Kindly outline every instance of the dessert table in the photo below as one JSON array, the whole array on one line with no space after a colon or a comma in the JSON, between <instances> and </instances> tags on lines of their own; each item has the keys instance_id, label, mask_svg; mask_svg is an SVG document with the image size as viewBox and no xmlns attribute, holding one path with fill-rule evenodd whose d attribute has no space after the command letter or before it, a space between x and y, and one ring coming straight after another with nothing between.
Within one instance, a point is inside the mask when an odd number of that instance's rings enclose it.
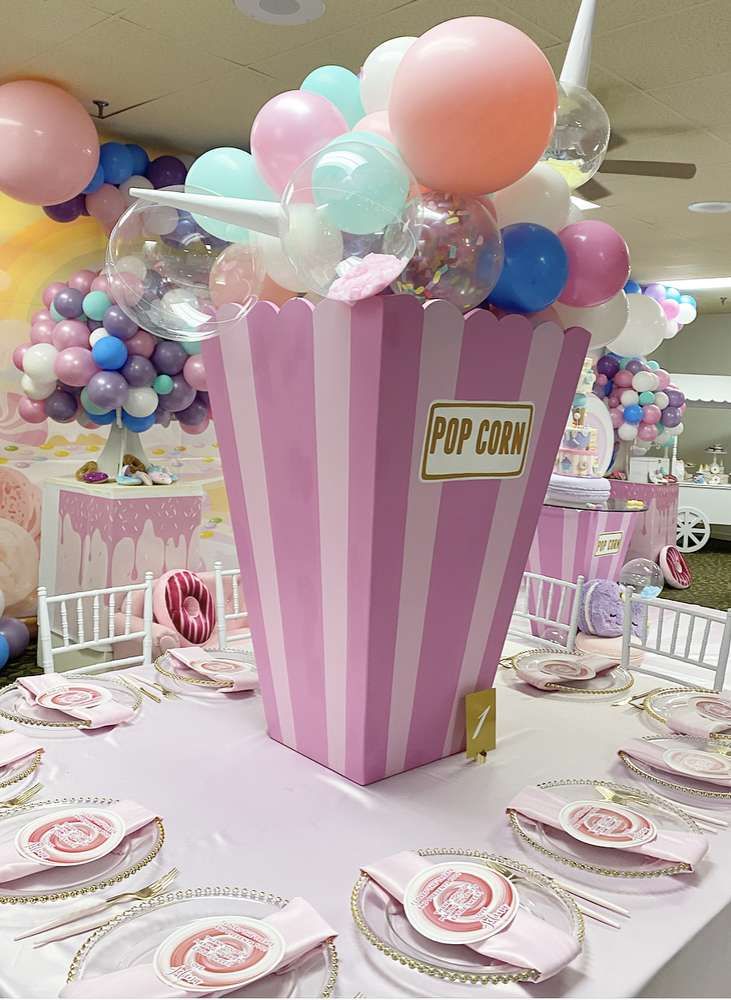
<instances>
[{"instance_id":1,"label":"dessert table","mask_svg":"<svg viewBox=\"0 0 731 1000\"><path fill-rule=\"evenodd\" d=\"M496 851L557 875L551 860L524 850L505 821L504 807L525 784L553 778L610 778L630 785L633 776L620 765L614 750L623 739L648 733L650 723L630 706L614 707L602 699L548 695L520 686L508 671L500 668L497 679L498 745L482 766L457 755L365 787L358 786L266 737L260 696L249 693L145 702L135 723L66 738L49 737L39 777L45 786L40 798L79 795L131 797L163 816L168 838L155 861L119 888L141 888L175 865L182 871L176 887L228 885L264 889L286 896L304 895L338 931L339 974L335 996L443 996L444 985L381 956L358 935L350 914L349 896L361 865L405 848L456 847ZM460 988L463 996L546 997L723 996L727 985L725 942L731 925L731 829L708 834L712 850L694 875L642 880L599 878L562 870L563 878L592 885L594 891L629 908L631 915L619 931L587 919L585 952L567 969L542 985ZM33 939L13 944L15 934L57 916L64 904L0 907L0 996L56 997L83 935L34 950ZM653 679L637 675L636 690L652 688ZM526 646L507 642L506 653Z\"/></svg>"}]
</instances>

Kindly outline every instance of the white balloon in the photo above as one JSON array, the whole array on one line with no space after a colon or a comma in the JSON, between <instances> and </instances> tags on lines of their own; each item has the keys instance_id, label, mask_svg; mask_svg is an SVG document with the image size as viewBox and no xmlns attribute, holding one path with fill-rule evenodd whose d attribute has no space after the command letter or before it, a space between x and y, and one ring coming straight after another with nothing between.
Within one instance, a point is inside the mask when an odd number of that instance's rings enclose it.
<instances>
[{"instance_id":1,"label":"white balloon","mask_svg":"<svg viewBox=\"0 0 731 1000\"><path fill-rule=\"evenodd\" d=\"M394 76L403 57L412 44L416 41L416 37L405 36L391 39L376 47L365 60L360 75L360 92L362 104L367 114L387 109Z\"/></svg>"},{"instance_id":2,"label":"white balloon","mask_svg":"<svg viewBox=\"0 0 731 1000\"><path fill-rule=\"evenodd\" d=\"M132 175L125 181L119 185L118 189L123 196L128 206L134 204L137 199L131 196L129 192L131 188L140 188L153 189L154 185L146 177L139 175Z\"/></svg>"},{"instance_id":3,"label":"white balloon","mask_svg":"<svg viewBox=\"0 0 731 1000\"><path fill-rule=\"evenodd\" d=\"M629 317L629 309L627 297L623 290L606 302L594 307L578 308L568 306L558 301L554 302L553 306L565 329L576 326L581 327L589 331L591 335L589 350L604 346L619 336L626 324Z\"/></svg>"},{"instance_id":4,"label":"white balloon","mask_svg":"<svg viewBox=\"0 0 731 1000\"><path fill-rule=\"evenodd\" d=\"M625 389L620 396L620 402L624 407L636 404L639 402L639 394L633 389Z\"/></svg>"},{"instance_id":5,"label":"white balloon","mask_svg":"<svg viewBox=\"0 0 731 1000\"><path fill-rule=\"evenodd\" d=\"M131 416L142 418L150 415L155 412L158 404L158 393L151 387L141 387L139 388L130 388L124 406L124 410Z\"/></svg>"},{"instance_id":6,"label":"white balloon","mask_svg":"<svg viewBox=\"0 0 731 1000\"><path fill-rule=\"evenodd\" d=\"M27 374L23 374L20 381L21 388L24 394L33 400L43 400L49 397L56 389L56 381L48 382L36 381Z\"/></svg>"},{"instance_id":7,"label":"white balloon","mask_svg":"<svg viewBox=\"0 0 731 1000\"><path fill-rule=\"evenodd\" d=\"M680 326L678 322L674 320L667 320L667 326L665 335L665 339L671 339L677 335L680 329Z\"/></svg>"},{"instance_id":8,"label":"white balloon","mask_svg":"<svg viewBox=\"0 0 731 1000\"><path fill-rule=\"evenodd\" d=\"M261 249L264 269L271 279L283 288L296 292L302 292L307 291L307 285L284 253L280 238L263 234L255 234L256 241Z\"/></svg>"},{"instance_id":9,"label":"white balloon","mask_svg":"<svg viewBox=\"0 0 731 1000\"><path fill-rule=\"evenodd\" d=\"M40 343L31 346L25 351L22 362L24 372L32 379L39 383L49 383L56 380L54 366L58 351L52 344Z\"/></svg>"},{"instance_id":10,"label":"white balloon","mask_svg":"<svg viewBox=\"0 0 731 1000\"><path fill-rule=\"evenodd\" d=\"M658 389L659 381L654 372L648 371L640 371L633 376L632 385L637 392L653 391Z\"/></svg>"},{"instance_id":11,"label":"white balloon","mask_svg":"<svg viewBox=\"0 0 731 1000\"><path fill-rule=\"evenodd\" d=\"M330 284L338 275L337 268L345 256L341 231L330 224L322 209L310 204L291 204L288 208L288 225L282 236L282 246L287 258L298 275L303 275L307 291L324 295Z\"/></svg>"},{"instance_id":12,"label":"white balloon","mask_svg":"<svg viewBox=\"0 0 731 1000\"><path fill-rule=\"evenodd\" d=\"M666 427L664 432L671 437L678 436L683 433L684 429L684 425L682 422L673 427Z\"/></svg>"},{"instance_id":13,"label":"white balloon","mask_svg":"<svg viewBox=\"0 0 731 1000\"><path fill-rule=\"evenodd\" d=\"M697 315L696 307L691 304L693 303L681 302L677 319L681 324L686 325L694 321Z\"/></svg>"},{"instance_id":14,"label":"white balloon","mask_svg":"<svg viewBox=\"0 0 731 1000\"><path fill-rule=\"evenodd\" d=\"M103 328L99 328L91 333L89 338L90 344L92 347L100 340L110 335Z\"/></svg>"},{"instance_id":15,"label":"white balloon","mask_svg":"<svg viewBox=\"0 0 731 1000\"><path fill-rule=\"evenodd\" d=\"M626 423L621 424L617 430L617 434L620 439L624 441L632 441L637 437L638 431L638 425Z\"/></svg>"},{"instance_id":16,"label":"white balloon","mask_svg":"<svg viewBox=\"0 0 731 1000\"><path fill-rule=\"evenodd\" d=\"M541 225L557 233L567 225L571 203L570 199L571 191L565 179L547 163L539 162L526 174L513 184L492 194L492 199L497 209L497 220L500 228L519 222L528 222Z\"/></svg>"},{"instance_id":17,"label":"white balloon","mask_svg":"<svg viewBox=\"0 0 731 1000\"><path fill-rule=\"evenodd\" d=\"M669 404L669 398L667 394L663 391L659 391L655 393L655 398L654 402L661 410L666 408Z\"/></svg>"},{"instance_id":18,"label":"white balloon","mask_svg":"<svg viewBox=\"0 0 731 1000\"><path fill-rule=\"evenodd\" d=\"M129 255L121 258L115 265L115 272L131 274L143 281L147 273L147 269L143 261L138 257Z\"/></svg>"},{"instance_id":19,"label":"white balloon","mask_svg":"<svg viewBox=\"0 0 731 1000\"><path fill-rule=\"evenodd\" d=\"M148 235L165 235L171 233L176 227L179 221L179 217L177 209L167 206L158 205L147 209L142 213L142 222L144 231Z\"/></svg>"},{"instance_id":20,"label":"white balloon","mask_svg":"<svg viewBox=\"0 0 731 1000\"><path fill-rule=\"evenodd\" d=\"M628 295L629 316L626 324L619 336L607 345L608 350L622 357L646 357L656 350L665 338L667 330L667 322L664 311L656 300L640 293L633 293Z\"/></svg>"}]
</instances>

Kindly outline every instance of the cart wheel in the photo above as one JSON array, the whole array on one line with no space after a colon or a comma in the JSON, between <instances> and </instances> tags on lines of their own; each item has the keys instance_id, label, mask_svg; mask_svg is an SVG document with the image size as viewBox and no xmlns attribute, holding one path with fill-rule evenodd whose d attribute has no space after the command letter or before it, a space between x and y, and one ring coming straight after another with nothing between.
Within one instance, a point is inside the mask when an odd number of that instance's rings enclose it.
<instances>
[{"instance_id":1,"label":"cart wheel","mask_svg":"<svg viewBox=\"0 0 731 1000\"><path fill-rule=\"evenodd\" d=\"M677 517L676 540L678 549L685 553L698 551L704 547L710 536L710 524L703 512L692 507L679 508Z\"/></svg>"}]
</instances>

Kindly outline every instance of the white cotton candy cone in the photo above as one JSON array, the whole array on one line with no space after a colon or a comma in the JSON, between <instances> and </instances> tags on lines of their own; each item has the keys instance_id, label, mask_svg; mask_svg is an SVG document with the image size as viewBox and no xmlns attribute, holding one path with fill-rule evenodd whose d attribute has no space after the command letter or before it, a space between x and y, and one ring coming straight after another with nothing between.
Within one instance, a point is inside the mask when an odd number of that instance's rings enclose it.
<instances>
[{"instance_id":1,"label":"white cotton candy cone","mask_svg":"<svg viewBox=\"0 0 731 1000\"><path fill-rule=\"evenodd\" d=\"M597 0L582 0L578 13L561 73L559 78L561 83L588 88L588 84L592 49L592 34L596 12Z\"/></svg>"},{"instance_id":2,"label":"white cotton candy cone","mask_svg":"<svg viewBox=\"0 0 731 1000\"><path fill-rule=\"evenodd\" d=\"M247 228L251 230L271 236L278 236L282 211L281 206L275 202L240 199L215 195L132 188L129 192L130 196L159 205L163 205L209 217L215 220Z\"/></svg>"}]
</instances>

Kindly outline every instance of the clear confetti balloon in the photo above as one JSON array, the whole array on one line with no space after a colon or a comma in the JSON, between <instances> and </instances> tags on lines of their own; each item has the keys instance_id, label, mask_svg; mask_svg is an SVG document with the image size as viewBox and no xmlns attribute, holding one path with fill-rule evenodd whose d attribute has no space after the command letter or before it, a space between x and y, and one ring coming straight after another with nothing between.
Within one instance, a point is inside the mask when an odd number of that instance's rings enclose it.
<instances>
[{"instance_id":1,"label":"clear confetti balloon","mask_svg":"<svg viewBox=\"0 0 731 1000\"><path fill-rule=\"evenodd\" d=\"M638 596L648 598L656 597L662 591L664 584L663 572L657 564L648 559L639 558L627 562L622 569L619 580L620 584L627 586L631 586Z\"/></svg>"},{"instance_id":2,"label":"clear confetti balloon","mask_svg":"<svg viewBox=\"0 0 731 1000\"><path fill-rule=\"evenodd\" d=\"M206 232L187 212L138 200L122 216L112 231L107 248L106 269L112 294L124 313L142 329L166 339L196 342L215 335L248 311L257 300L264 277L263 266L253 267L246 295L226 310L224 319L217 317L217 305L211 291L211 273L228 244ZM184 190L177 186L168 190Z\"/></svg>"},{"instance_id":3,"label":"clear confetti balloon","mask_svg":"<svg viewBox=\"0 0 731 1000\"><path fill-rule=\"evenodd\" d=\"M421 300L446 299L464 311L475 307L484 301L496 285L503 266L503 246L499 227L483 200L457 195L429 192L423 194L419 216L420 230L415 254L392 285L393 291L412 294Z\"/></svg>"},{"instance_id":4,"label":"clear confetti balloon","mask_svg":"<svg viewBox=\"0 0 731 1000\"><path fill-rule=\"evenodd\" d=\"M421 202L415 180L391 144L387 142L364 141L354 132L339 137L305 161L296 171L282 195L281 243L285 254L301 281L301 286L314 293L343 301L354 302L378 293L389 286L414 253L418 234Z\"/></svg>"},{"instance_id":5,"label":"clear confetti balloon","mask_svg":"<svg viewBox=\"0 0 731 1000\"><path fill-rule=\"evenodd\" d=\"M584 87L562 82L559 86L559 99L555 129L550 143L542 157L563 175L570 188L575 189L586 183L598 171L605 157L610 137L610 122L606 111L594 95Z\"/></svg>"}]
</instances>

